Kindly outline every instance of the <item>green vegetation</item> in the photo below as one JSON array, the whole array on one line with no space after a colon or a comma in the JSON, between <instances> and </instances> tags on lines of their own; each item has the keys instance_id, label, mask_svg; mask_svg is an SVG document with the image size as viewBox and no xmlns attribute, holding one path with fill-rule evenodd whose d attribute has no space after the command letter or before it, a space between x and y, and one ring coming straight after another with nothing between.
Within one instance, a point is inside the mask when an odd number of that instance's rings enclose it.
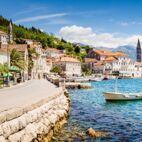
<instances>
[{"instance_id":1,"label":"green vegetation","mask_svg":"<svg viewBox=\"0 0 142 142\"><path fill-rule=\"evenodd\" d=\"M20 69L20 70L24 70L26 65L25 64L24 59L23 61L22 53L18 52L16 49L12 49L11 53L10 54L10 65L13 66L14 66Z\"/></svg>"},{"instance_id":2,"label":"green vegetation","mask_svg":"<svg viewBox=\"0 0 142 142\"><path fill-rule=\"evenodd\" d=\"M33 58L33 57L37 58L39 56L36 52L34 48L28 47L28 71L30 75L32 70L32 69L34 65Z\"/></svg>"},{"instance_id":3,"label":"green vegetation","mask_svg":"<svg viewBox=\"0 0 142 142\"><path fill-rule=\"evenodd\" d=\"M83 76L88 76L92 75L91 71L89 70L85 64L82 64L81 69L82 67L82 72Z\"/></svg>"},{"instance_id":4,"label":"green vegetation","mask_svg":"<svg viewBox=\"0 0 142 142\"><path fill-rule=\"evenodd\" d=\"M7 64L0 64L0 72L1 74L6 73L9 71Z\"/></svg>"},{"instance_id":5,"label":"green vegetation","mask_svg":"<svg viewBox=\"0 0 142 142\"><path fill-rule=\"evenodd\" d=\"M63 70L58 66L53 66L51 70L51 72L58 73L59 75L63 73Z\"/></svg>"},{"instance_id":6,"label":"green vegetation","mask_svg":"<svg viewBox=\"0 0 142 142\"><path fill-rule=\"evenodd\" d=\"M17 25L13 24L13 31L14 41L17 43L24 43L24 40L22 39L30 39L38 41L42 43L43 47L45 49L49 47L64 50L66 51L67 55L71 55L75 57L77 57L82 61L83 58L86 54L90 48L89 46L84 46L77 44L73 44L64 40L63 38L61 39L60 39L56 37L52 34L50 34L43 32L39 29L35 28L36 27L27 28L21 25ZM7 28L9 24L9 20L5 19L4 17L0 16L0 30L7 32ZM82 53L81 50L83 49L86 51Z\"/></svg>"}]
</instances>

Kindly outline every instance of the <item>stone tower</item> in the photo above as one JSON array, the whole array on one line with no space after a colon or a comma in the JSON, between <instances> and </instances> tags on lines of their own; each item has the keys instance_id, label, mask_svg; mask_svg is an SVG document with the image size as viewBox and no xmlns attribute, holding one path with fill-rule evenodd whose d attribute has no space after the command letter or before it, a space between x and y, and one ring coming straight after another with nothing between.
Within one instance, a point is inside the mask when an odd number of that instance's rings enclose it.
<instances>
[{"instance_id":1,"label":"stone tower","mask_svg":"<svg viewBox=\"0 0 142 142\"><path fill-rule=\"evenodd\" d=\"M13 43L13 32L12 21L11 19L8 27L8 43Z\"/></svg>"},{"instance_id":2,"label":"stone tower","mask_svg":"<svg viewBox=\"0 0 142 142\"><path fill-rule=\"evenodd\" d=\"M139 39L138 40L136 51L136 58L137 62L141 62L141 47Z\"/></svg>"}]
</instances>

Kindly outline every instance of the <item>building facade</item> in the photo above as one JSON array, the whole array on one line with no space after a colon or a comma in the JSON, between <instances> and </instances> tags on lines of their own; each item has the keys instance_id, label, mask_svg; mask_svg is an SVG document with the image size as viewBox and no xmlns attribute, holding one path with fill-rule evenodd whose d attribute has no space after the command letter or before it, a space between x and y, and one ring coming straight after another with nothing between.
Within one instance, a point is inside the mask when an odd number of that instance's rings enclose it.
<instances>
[{"instance_id":1,"label":"building facade","mask_svg":"<svg viewBox=\"0 0 142 142\"><path fill-rule=\"evenodd\" d=\"M54 63L54 67L55 65L61 67L62 71L63 70L65 75L68 76L81 76L81 62L77 59L70 56L62 56L58 58L57 57Z\"/></svg>"},{"instance_id":2,"label":"building facade","mask_svg":"<svg viewBox=\"0 0 142 142\"><path fill-rule=\"evenodd\" d=\"M9 64L10 64L10 52L8 52L6 48L0 48L0 64L6 64L4 63Z\"/></svg>"},{"instance_id":3,"label":"building facade","mask_svg":"<svg viewBox=\"0 0 142 142\"><path fill-rule=\"evenodd\" d=\"M48 49L44 50L44 55L48 58L57 58L61 56L65 55L65 51L63 50L59 50L55 48L46 48Z\"/></svg>"},{"instance_id":4,"label":"building facade","mask_svg":"<svg viewBox=\"0 0 142 142\"><path fill-rule=\"evenodd\" d=\"M8 42L8 37L7 33L0 31L0 46L4 45L7 46Z\"/></svg>"}]
</instances>

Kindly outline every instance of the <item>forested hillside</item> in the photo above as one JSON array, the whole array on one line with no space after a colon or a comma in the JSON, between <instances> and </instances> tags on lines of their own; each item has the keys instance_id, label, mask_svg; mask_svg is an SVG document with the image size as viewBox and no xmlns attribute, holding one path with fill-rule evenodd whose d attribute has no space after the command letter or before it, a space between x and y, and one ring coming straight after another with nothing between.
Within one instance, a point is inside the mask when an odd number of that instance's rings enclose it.
<instances>
[{"instance_id":1,"label":"forested hillside","mask_svg":"<svg viewBox=\"0 0 142 142\"><path fill-rule=\"evenodd\" d=\"M66 50L66 53L70 55L76 56L80 58L82 61L82 59L86 54L86 50L87 52L89 48L89 46L83 46L75 44L73 44L64 40L65 39L60 39L55 36L41 31L41 30L34 27L28 28L21 25L17 25L13 24L13 31L14 41L17 43L21 43L24 41L21 39L30 39L42 42L43 48L47 48L49 47L53 48L62 49ZM9 24L9 20L6 19L2 16L0 16L0 30L7 32L7 28ZM85 52L81 52L82 50L82 48Z\"/></svg>"}]
</instances>

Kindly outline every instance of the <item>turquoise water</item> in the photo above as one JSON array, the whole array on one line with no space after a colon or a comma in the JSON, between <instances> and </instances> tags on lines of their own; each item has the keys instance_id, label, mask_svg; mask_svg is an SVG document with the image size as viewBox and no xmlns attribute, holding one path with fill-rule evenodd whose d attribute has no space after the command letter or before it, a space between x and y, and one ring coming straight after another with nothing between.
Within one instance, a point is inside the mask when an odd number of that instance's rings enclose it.
<instances>
[{"instance_id":1,"label":"turquoise water","mask_svg":"<svg viewBox=\"0 0 142 142\"><path fill-rule=\"evenodd\" d=\"M62 137L62 140L64 137L64 141L68 141L69 137L67 137L67 134L72 133L75 131L84 132L90 127L98 131L104 131L109 132L109 136L108 136L104 138L100 138L96 139L88 137L83 137L85 138L75 136L73 137L74 133L71 138L72 138L73 141L78 142L84 141L103 142L142 142L142 100L136 101L117 102L117 103L110 102L106 102L102 94L103 91L114 91L114 80L108 80L106 81L98 82L94 82L92 83L93 89L87 90L70 90L71 103L71 107L70 116L68 122L61 131L59 135L57 136L58 138ZM123 80L118 80L118 88L119 92L142 92L142 79L127 79Z\"/></svg>"}]
</instances>

